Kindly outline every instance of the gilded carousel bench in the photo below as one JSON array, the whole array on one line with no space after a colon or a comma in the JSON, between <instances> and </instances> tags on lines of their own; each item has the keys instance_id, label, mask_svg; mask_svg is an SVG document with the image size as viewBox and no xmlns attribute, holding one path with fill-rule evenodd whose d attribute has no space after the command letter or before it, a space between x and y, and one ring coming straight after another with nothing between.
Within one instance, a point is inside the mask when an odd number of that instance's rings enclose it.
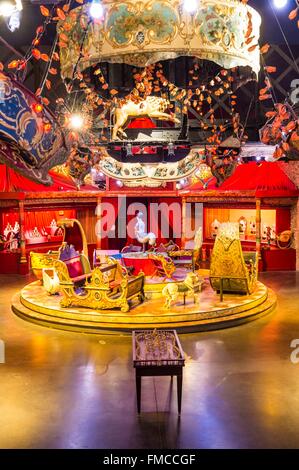
<instances>
[{"instance_id":1,"label":"gilded carousel bench","mask_svg":"<svg viewBox=\"0 0 299 470\"><path fill-rule=\"evenodd\" d=\"M60 303L62 307L85 307L97 310L103 310L116 308L120 308L122 312L127 312L131 309L129 302L137 298L142 303L145 297L144 292L144 282L145 278L143 273L139 273L137 277L129 277L124 275L118 286L112 286L109 277L109 273L115 268L111 265L106 268L96 267L91 273L91 275L80 288L80 291L77 290L75 284L71 278L66 264L60 260L56 260L53 264L59 278L60 290L63 296Z\"/></svg>"}]
</instances>

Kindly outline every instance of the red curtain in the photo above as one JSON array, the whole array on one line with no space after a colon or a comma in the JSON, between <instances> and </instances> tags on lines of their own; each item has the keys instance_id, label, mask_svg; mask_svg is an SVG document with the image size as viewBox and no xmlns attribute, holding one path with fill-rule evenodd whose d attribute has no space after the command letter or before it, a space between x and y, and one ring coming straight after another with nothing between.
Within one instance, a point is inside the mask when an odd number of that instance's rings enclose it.
<instances>
[{"instance_id":1,"label":"red curtain","mask_svg":"<svg viewBox=\"0 0 299 470\"><path fill-rule=\"evenodd\" d=\"M39 231L44 228L49 226L53 219L57 221L62 218L76 218L76 212L73 208L69 210L63 210L63 214L59 211L52 210L46 211L26 211L25 214L24 225L25 231L32 231L36 226ZM2 233L9 223L14 228L15 222L19 222L19 212L17 211L12 212L2 213Z\"/></svg>"}]
</instances>

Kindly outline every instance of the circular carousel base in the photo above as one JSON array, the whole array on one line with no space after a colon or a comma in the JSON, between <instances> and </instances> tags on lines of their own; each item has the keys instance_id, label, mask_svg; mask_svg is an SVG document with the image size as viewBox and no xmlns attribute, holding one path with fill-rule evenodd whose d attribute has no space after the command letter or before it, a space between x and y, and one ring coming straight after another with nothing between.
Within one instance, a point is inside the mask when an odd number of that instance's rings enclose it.
<instances>
[{"instance_id":1,"label":"circular carousel base","mask_svg":"<svg viewBox=\"0 0 299 470\"><path fill-rule=\"evenodd\" d=\"M117 309L98 311L86 308L60 308L61 295L49 296L38 280L24 287L12 300L12 308L15 314L24 319L47 327L89 333L103 333L103 331L129 331L137 329L160 328L168 328L186 332L211 330L230 327L251 321L274 310L276 303L276 296L274 292L258 281L255 291L250 295L224 294L224 301L220 302L219 295L212 290L206 282L199 297L198 303L194 303L193 296L187 296L185 306L181 295L168 311L164 306L164 299L160 296L152 295L148 285L146 291L147 300L142 304L133 303L129 312L124 313Z\"/></svg>"}]
</instances>

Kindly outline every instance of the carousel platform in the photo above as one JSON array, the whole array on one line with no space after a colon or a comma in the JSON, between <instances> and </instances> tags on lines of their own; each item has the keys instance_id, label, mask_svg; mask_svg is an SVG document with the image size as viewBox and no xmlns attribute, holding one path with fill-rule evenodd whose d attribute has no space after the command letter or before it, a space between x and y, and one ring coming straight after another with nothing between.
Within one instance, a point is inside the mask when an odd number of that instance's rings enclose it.
<instances>
[{"instance_id":1,"label":"carousel platform","mask_svg":"<svg viewBox=\"0 0 299 470\"><path fill-rule=\"evenodd\" d=\"M165 284L156 282L147 283L145 291L146 301L140 305L132 306L128 313L124 313L117 309L113 310L97 311L86 308L60 308L60 295L49 296L38 280L24 287L12 300L12 309L15 314L24 319L47 327L80 332L84 333L123 332L139 329L158 328L170 328L183 332L204 331L231 327L254 320L273 311L276 305L276 296L274 292L263 284L258 282L255 290L251 296L231 294L225 294L224 301L220 302L219 295L212 290L207 280L200 295L198 303L194 304L193 296L187 297L185 306L181 296L169 310L164 308L164 300L160 293Z\"/></svg>"}]
</instances>

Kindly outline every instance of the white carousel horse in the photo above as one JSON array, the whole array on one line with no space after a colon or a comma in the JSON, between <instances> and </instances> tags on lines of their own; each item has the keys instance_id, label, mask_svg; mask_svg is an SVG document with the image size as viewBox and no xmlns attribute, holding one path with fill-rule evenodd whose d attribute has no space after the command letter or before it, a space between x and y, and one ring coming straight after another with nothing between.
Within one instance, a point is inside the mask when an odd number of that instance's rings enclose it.
<instances>
[{"instance_id":1,"label":"white carousel horse","mask_svg":"<svg viewBox=\"0 0 299 470\"><path fill-rule=\"evenodd\" d=\"M169 101L163 98L154 96L147 96L145 99L137 103L131 100L129 100L120 107L114 110L115 121L112 134L112 141L119 140L118 134L123 138L127 137L123 129L125 124L129 118L135 118L147 116L147 117L161 120L170 121L174 122L179 124L181 122L173 115L165 112L169 105L170 105Z\"/></svg>"},{"instance_id":2,"label":"white carousel horse","mask_svg":"<svg viewBox=\"0 0 299 470\"><path fill-rule=\"evenodd\" d=\"M145 231L145 224L143 220L142 221L143 214L142 212L138 212L136 217L137 221L135 225L135 233L137 241L143 245L143 251L145 251L145 246L147 242L152 248L156 243L156 236L155 234L151 232L147 233Z\"/></svg>"}]
</instances>

